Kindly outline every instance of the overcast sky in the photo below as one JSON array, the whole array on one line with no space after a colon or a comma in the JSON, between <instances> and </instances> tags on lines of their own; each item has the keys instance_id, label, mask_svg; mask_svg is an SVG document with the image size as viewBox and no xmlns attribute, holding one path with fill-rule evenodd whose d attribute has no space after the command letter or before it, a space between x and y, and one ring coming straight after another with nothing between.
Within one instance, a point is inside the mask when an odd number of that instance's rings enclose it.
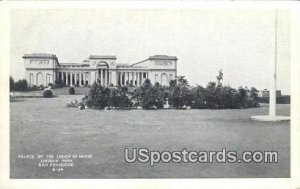
<instances>
[{"instance_id":1,"label":"overcast sky","mask_svg":"<svg viewBox=\"0 0 300 189\"><path fill-rule=\"evenodd\" d=\"M208 81L215 80L219 69L223 69L224 77L224 83L235 87L242 86L255 87L259 89L269 88L271 72L270 67L274 64L275 40L275 11L259 10L214 10L210 9L194 10L181 9L175 10L80 10L14 10L11 15L11 75L17 79L24 78L25 70L22 59L22 54L33 53L47 53L56 54L61 63L80 63L91 54L104 55L116 55L118 63L134 63L147 58L152 55L167 55L178 56L178 75L184 75L192 85L199 84L205 86ZM285 94L290 94L290 56L289 52L290 38L290 27L288 12L279 11L278 19L278 87Z\"/></svg>"}]
</instances>

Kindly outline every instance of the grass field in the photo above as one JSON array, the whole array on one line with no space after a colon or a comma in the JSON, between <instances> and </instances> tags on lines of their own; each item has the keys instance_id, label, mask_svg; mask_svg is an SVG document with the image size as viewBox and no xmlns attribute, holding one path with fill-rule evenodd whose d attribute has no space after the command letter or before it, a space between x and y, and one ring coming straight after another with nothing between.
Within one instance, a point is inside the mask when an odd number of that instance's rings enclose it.
<instances>
[{"instance_id":1,"label":"grass field","mask_svg":"<svg viewBox=\"0 0 300 189\"><path fill-rule=\"evenodd\" d=\"M32 98L20 99L10 104L10 124L11 178L171 178L244 177L290 177L290 122L269 123L252 121L249 116L268 114L268 107L238 110L137 110L121 111L80 110L76 108L66 108L66 102L75 100L79 100L82 96L65 96L61 95L55 98ZM148 164L138 163L126 163L124 159L124 147L135 148L145 147L151 150L181 150L185 148L198 151L207 150L220 150L224 148L241 152L245 150L278 151L279 155L278 163L159 163L152 167ZM94 158L87 160L75 160L75 167L67 168L62 172L52 172L50 168L41 168L37 166L39 160L18 159L17 154L92 154ZM278 113L282 115L289 115L289 105L278 105Z\"/></svg>"}]
</instances>

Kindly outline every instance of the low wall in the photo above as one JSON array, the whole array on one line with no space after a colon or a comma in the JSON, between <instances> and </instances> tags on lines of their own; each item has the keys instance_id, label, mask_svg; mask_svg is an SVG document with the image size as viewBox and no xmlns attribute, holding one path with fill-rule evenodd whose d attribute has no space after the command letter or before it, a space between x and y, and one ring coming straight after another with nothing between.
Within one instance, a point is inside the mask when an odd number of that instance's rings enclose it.
<instances>
[{"instance_id":1,"label":"low wall","mask_svg":"<svg viewBox=\"0 0 300 189\"><path fill-rule=\"evenodd\" d=\"M290 104L290 95L283 95L279 97L276 97L276 103L279 104ZM262 103L269 103L269 97L259 97L259 102Z\"/></svg>"},{"instance_id":2,"label":"low wall","mask_svg":"<svg viewBox=\"0 0 300 189\"><path fill-rule=\"evenodd\" d=\"M15 92L10 92L10 97L15 98L20 98L27 97L25 98L36 97L43 97L43 91L31 91L25 92L13 91Z\"/></svg>"}]
</instances>

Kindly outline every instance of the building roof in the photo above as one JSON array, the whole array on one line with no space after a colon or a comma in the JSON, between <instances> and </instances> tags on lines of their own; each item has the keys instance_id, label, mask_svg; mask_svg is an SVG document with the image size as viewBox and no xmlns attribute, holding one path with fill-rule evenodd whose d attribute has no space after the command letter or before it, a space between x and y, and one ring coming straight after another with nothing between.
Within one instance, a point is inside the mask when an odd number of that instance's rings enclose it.
<instances>
[{"instance_id":1,"label":"building roof","mask_svg":"<svg viewBox=\"0 0 300 189\"><path fill-rule=\"evenodd\" d=\"M89 59L117 59L115 55L91 55L90 54Z\"/></svg>"},{"instance_id":2,"label":"building roof","mask_svg":"<svg viewBox=\"0 0 300 189\"><path fill-rule=\"evenodd\" d=\"M84 63L60 63L60 65L66 66L64 65L69 66L80 66L84 64ZM86 64L87 63L85 63L85 64Z\"/></svg>"},{"instance_id":3,"label":"building roof","mask_svg":"<svg viewBox=\"0 0 300 189\"><path fill-rule=\"evenodd\" d=\"M56 58L57 59L56 55L55 54L41 53L33 53L31 54L25 54L24 53L23 58Z\"/></svg>"},{"instance_id":4,"label":"building roof","mask_svg":"<svg viewBox=\"0 0 300 189\"><path fill-rule=\"evenodd\" d=\"M142 63L148 60L178 60L176 56L161 55L155 55L153 56L149 56L149 58L138 62L131 65L132 66Z\"/></svg>"},{"instance_id":5,"label":"building roof","mask_svg":"<svg viewBox=\"0 0 300 189\"><path fill-rule=\"evenodd\" d=\"M116 66L131 66L127 63L117 63Z\"/></svg>"},{"instance_id":6,"label":"building roof","mask_svg":"<svg viewBox=\"0 0 300 189\"><path fill-rule=\"evenodd\" d=\"M155 56L151 56L150 55L149 60L177 60L177 57L175 56L161 55L153 55Z\"/></svg>"}]
</instances>

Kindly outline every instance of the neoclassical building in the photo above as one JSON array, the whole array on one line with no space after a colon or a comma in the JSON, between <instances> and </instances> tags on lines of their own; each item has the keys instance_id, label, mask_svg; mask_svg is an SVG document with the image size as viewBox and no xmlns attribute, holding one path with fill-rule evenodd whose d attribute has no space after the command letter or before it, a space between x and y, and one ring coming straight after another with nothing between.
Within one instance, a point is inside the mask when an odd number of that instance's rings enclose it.
<instances>
[{"instance_id":1,"label":"neoclassical building","mask_svg":"<svg viewBox=\"0 0 300 189\"><path fill-rule=\"evenodd\" d=\"M123 64L117 63L117 59L116 56L112 56L90 55L88 59L82 61L82 63L60 63L54 54L35 54L25 54L23 58L26 71L26 80L30 86L36 85L38 86L42 85L46 86L50 83L55 83L56 80L60 80L69 86L77 85L81 86L91 84L96 81L100 82L102 86L107 86L111 84L115 85L127 85L131 84L139 87L147 78L151 80L152 83L158 82L162 85L168 85L170 80L175 79L177 72L177 57L174 56L160 55L151 56L143 61L131 64Z\"/></svg>"}]
</instances>

